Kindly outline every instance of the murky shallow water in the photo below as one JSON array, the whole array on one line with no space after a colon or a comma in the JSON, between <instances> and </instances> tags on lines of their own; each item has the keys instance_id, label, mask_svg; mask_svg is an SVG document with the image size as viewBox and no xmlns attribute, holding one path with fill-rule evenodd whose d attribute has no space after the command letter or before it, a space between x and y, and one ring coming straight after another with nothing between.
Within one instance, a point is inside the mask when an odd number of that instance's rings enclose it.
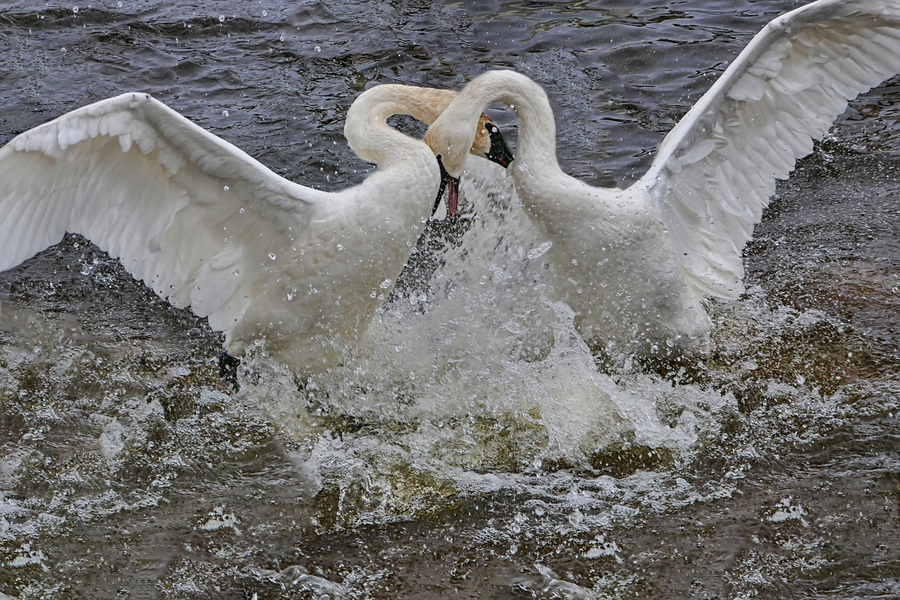
<instances>
[{"instance_id":1,"label":"murky shallow water","mask_svg":"<svg viewBox=\"0 0 900 600\"><path fill-rule=\"evenodd\" d=\"M415 260L438 269L429 281L408 277L385 308L364 353L307 386L260 354L242 363L238 391L218 376L219 337L189 313L171 309L86 241L73 237L0 278L0 591L15 598L482 598L900 598L900 407L899 103L896 79L860 99L779 192L746 252L748 294L736 303L714 303L715 350L705 363L666 378L632 369L600 370L572 331L567 308L548 299L537 238L497 169L474 173L464 188L478 215L466 233L431 227ZM341 134L346 108L369 81L457 87L491 65L518 68L544 85L556 106L561 162L567 171L595 184L627 183L642 173L660 139L764 23L796 2L396 3L157 3L124 1L71 4L7 2L0 11L0 142L73 108L131 89L147 91L293 180L334 190L357 182L372 168L350 154ZM514 140L511 115L496 116Z\"/></svg>"}]
</instances>

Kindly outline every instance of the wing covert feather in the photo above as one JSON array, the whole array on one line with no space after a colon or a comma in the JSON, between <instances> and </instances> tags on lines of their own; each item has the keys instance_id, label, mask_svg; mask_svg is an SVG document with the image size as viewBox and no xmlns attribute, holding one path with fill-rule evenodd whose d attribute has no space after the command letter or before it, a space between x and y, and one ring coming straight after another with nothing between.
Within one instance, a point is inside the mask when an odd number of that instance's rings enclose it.
<instances>
[{"instance_id":1,"label":"wing covert feather","mask_svg":"<svg viewBox=\"0 0 900 600\"><path fill-rule=\"evenodd\" d=\"M647 190L658 205L689 280L698 292L732 299L742 292L743 266L741 252L775 189L776 179L786 178L798 159L812 152L814 140L821 139L852 99L900 71L900 3L887 0L820 0L784 15L768 24L708 91L665 138L648 173L636 185Z\"/></svg>"},{"instance_id":2,"label":"wing covert feather","mask_svg":"<svg viewBox=\"0 0 900 600\"><path fill-rule=\"evenodd\" d=\"M212 328L228 333L248 305L254 284L267 276L261 266L269 254L280 255L289 248L321 204L332 195L286 181L226 141L211 134L146 94L130 93L89 105L21 134L0 149L0 214L8 215L0 221L0 270L8 270L61 240L66 232L79 233L122 262L126 270L177 307L190 306L199 316L209 317Z\"/></svg>"}]
</instances>

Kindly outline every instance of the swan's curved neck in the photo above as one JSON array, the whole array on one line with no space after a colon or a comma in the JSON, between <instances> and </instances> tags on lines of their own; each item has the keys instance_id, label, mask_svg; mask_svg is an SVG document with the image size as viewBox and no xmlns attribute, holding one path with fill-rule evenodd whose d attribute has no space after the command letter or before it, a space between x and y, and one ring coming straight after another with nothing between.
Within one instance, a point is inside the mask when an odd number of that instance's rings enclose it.
<instances>
[{"instance_id":1,"label":"swan's curved neck","mask_svg":"<svg viewBox=\"0 0 900 600\"><path fill-rule=\"evenodd\" d=\"M527 164L546 173L550 170L559 170L555 150L556 136L554 118L548 97L541 87L525 76L513 71L490 71L479 76L469 83L437 121L431 137L426 134L426 141L430 140L433 148L442 146L439 151L448 153L461 166L465 159L463 152L468 149L477 130L477 122L487 106L494 102L501 102L514 108L519 124L516 154L516 163L520 165ZM463 141L463 135L468 141L468 146Z\"/></svg>"},{"instance_id":2,"label":"swan's curved neck","mask_svg":"<svg viewBox=\"0 0 900 600\"><path fill-rule=\"evenodd\" d=\"M424 93L418 92L423 88L411 88L395 85L382 85L371 88L358 97L348 111L344 130L344 134L350 146L357 155L366 160L377 163L382 170L408 162L414 156L433 157L430 150L425 144L390 127L386 122L389 117L396 114L407 114L419 119L429 115L428 101ZM434 169L438 168L435 160L431 157L431 162L435 162Z\"/></svg>"},{"instance_id":3,"label":"swan's curved neck","mask_svg":"<svg viewBox=\"0 0 900 600\"><path fill-rule=\"evenodd\" d=\"M529 79L516 73L501 71L489 80L491 85L496 87L495 100L507 104L515 111L519 125L516 155L517 161L520 165L524 163L545 168L559 169L556 154L556 135L554 115L547 96L542 88Z\"/></svg>"},{"instance_id":4,"label":"swan's curved neck","mask_svg":"<svg viewBox=\"0 0 900 600\"><path fill-rule=\"evenodd\" d=\"M455 91L443 89L429 88L392 84L379 85L379 93L392 97L404 108L403 114L407 114L412 117L429 125L435 121L457 95Z\"/></svg>"}]
</instances>

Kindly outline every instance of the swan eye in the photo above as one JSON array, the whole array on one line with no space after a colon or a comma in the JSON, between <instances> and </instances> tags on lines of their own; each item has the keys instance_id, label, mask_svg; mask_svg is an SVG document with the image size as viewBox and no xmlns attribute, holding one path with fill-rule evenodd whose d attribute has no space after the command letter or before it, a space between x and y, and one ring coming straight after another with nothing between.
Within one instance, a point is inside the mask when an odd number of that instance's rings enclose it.
<instances>
[{"instance_id":1,"label":"swan eye","mask_svg":"<svg viewBox=\"0 0 900 600\"><path fill-rule=\"evenodd\" d=\"M500 130L492 123L485 123L485 129L490 133L494 133Z\"/></svg>"}]
</instances>

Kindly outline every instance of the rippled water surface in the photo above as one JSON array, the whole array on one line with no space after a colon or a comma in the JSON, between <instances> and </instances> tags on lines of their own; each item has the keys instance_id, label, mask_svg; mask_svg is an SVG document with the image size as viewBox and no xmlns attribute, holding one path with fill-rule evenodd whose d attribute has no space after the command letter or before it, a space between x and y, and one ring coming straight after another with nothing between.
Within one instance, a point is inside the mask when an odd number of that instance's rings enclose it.
<instances>
[{"instance_id":1,"label":"rippled water surface","mask_svg":"<svg viewBox=\"0 0 900 600\"><path fill-rule=\"evenodd\" d=\"M168 306L87 241L73 236L0 278L0 598L270 599L277 598L900 598L900 377L900 87L896 78L859 99L778 192L746 251L747 294L736 302L713 302L714 350L707 359L670 374L599 366L575 333L567 306L553 302L543 275L542 239L525 218L500 168L479 168L464 184L470 227L432 224L359 355L317 380L303 382L260 352L242 361L235 386L218 374L221 340L200 318ZM457 88L488 67L514 67L544 85L555 107L563 169L593 184L625 185L643 173L661 139L766 21L800 4L792 1L470 2L177 2L101 0L88 4L8 1L0 5L0 142L76 107L129 90L146 91L292 180L335 190L359 182L373 168L351 154L341 133L346 109L368 84L391 82ZM514 147L516 122L508 111L493 114ZM402 120L398 126L421 135L421 128Z\"/></svg>"}]
</instances>

